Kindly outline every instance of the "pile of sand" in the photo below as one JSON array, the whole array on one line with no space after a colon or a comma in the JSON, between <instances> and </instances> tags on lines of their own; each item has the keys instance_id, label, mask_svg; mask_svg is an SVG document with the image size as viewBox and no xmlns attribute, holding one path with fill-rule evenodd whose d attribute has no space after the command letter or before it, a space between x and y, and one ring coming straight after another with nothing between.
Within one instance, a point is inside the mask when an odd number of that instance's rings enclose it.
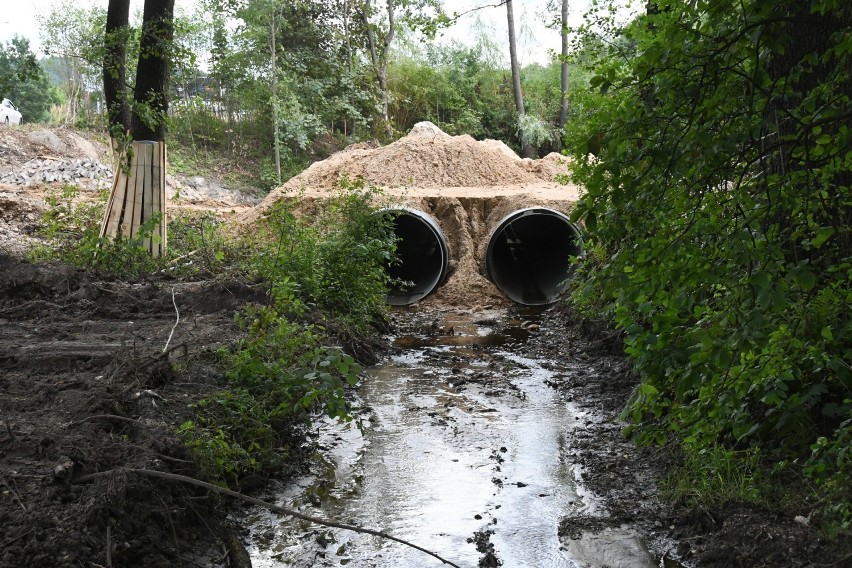
<instances>
[{"instance_id":1,"label":"pile of sand","mask_svg":"<svg viewBox=\"0 0 852 568\"><path fill-rule=\"evenodd\" d=\"M555 176L569 172L562 156L551 154L540 160L521 159L510 147L498 140L477 141L468 135L450 136L430 122L420 122L406 136L386 146L378 146L362 143L350 146L321 162L316 163L269 194L255 210L242 218L249 226L282 198L302 194L301 212L308 215L328 195L338 189L342 178L359 179L387 190L385 196L433 215L445 234L450 248L451 272L448 282L424 302L431 304L465 305L475 309L505 303L505 298L483 275L482 260L490 232L506 214L525 207L544 206L567 211L580 192L578 188L554 183Z\"/></svg>"},{"instance_id":2,"label":"pile of sand","mask_svg":"<svg viewBox=\"0 0 852 568\"><path fill-rule=\"evenodd\" d=\"M366 144L353 145L323 161L315 163L303 172L272 192L261 204L262 211L280 199L283 193L291 195L302 188L312 191L336 189L343 177L353 180L361 178L370 184L385 188L439 188L520 186L553 181L555 173L562 173L549 156L541 160L522 160L503 142L493 140L477 141L468 135L450 136L431 123L423 122L416 124L408 135L386 146L368 148Z\"/></svg>"}]
</instances>

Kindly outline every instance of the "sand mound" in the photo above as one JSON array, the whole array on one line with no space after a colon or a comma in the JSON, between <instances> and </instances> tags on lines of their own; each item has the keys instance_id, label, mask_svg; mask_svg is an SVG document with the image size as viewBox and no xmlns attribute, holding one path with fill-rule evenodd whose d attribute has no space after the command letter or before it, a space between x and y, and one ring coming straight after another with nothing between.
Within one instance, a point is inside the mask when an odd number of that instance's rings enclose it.
<instances>
[{"instance_id":1,"label":"sand mound","mask_svg":"<svg viewBox=\"0 0 852 568\"><path fill-rule=\"evenodd\" d=\"M341 179L346 177L352 180L362 178L368 183L387 188L411 187L416 188L505 186L531 184L542 180L533 172L527 171L512 150L499 141L478 142L468 135L450 136L431 123L421 122L416 125L408 135L386 146L376 148L350 147L312 166L270 194L260 206L263 211L286 194L302 188L331 190L337 188Z\"/></svg>"},{"instance_id":2,"label":"sand mound","mask_svg":"<svg viewBox=\"0 0 852 568\"><path fill-rule=\"evenodd\" d=\"M520 157L507 145L503 142L499 140L490 139L487 139L480 141L480 144L488 148L495 149L502 152L508 157L514 160L520 160Z\"/></svg>"},{"instance_id":3,"label":"sand mound","mask_svg":"<svg viewBox=\"0 0 852 568\"><path fill-rule=\"evenodd\" d=\"M563 176L569 173L568 158L560 154L553 152L538 160L522 159L520 164L523 169L544 181L551 182L556 181L556 176Z\"/></svg>"}]
</instances>

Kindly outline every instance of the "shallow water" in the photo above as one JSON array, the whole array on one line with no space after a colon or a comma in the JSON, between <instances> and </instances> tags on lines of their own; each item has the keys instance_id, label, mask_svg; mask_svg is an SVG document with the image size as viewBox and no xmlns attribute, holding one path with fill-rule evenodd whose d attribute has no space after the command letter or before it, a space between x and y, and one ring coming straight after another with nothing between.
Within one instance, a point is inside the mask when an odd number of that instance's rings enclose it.
<instances>
[{"instance_id":1,"label":"shallow water","mask_svg":"<svg viewBox=\"0 0 852 568\"><path fill-rule=\"evenodd\" d=\"M279 502L315 515L381 530L430 550L461 566L477 566L483 554L472 540L475 532L489 531L494 553L507 568L523 567L656 566L640 538L628 526L569 537L564 546L557 535L558 522L564 515L606 516L599 500L581 487L579 469L570 459L565 434L589 418L547 385L556 373L582 373L584 369L512 355L511 346L524 338L531 323L518 321L513 333L496 333L487 323L474 324L467 316L445 315L437 333L403 335L397 340L403 350L372 369L358 391L365 421L363 433L353 424L324 423L320 428L320 444L327 450L316 460L320 474L300 480L279 496ZM444 566L440 561L411 548L376 537L284 519L259 510L248 521L253 533L251 551L254 567L301 566L334 566L419 567Z\"/></svg>"}]
</instances>

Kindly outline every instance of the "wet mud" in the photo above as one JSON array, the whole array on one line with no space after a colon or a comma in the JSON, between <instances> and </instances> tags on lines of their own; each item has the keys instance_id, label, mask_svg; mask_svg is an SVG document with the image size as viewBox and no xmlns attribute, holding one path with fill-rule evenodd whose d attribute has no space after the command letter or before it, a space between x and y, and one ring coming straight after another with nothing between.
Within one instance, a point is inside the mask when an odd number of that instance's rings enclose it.
<instances>
[{"instance_id":1,"label":"wet mud","mask_svg":"<svg viewBox=\"0 0 852 568\"><path fill-rule=\"evenodd\" d=\"M191 415L187 405L219 387L220 376L215 370L215 350L239 333L232 320L236 307L259 296L257 291L239 282L212 281L180 282L166 278L121 282L57 264L35 266L0 254L0 534L0 567L18 568L26 566L222 566L228 530L224 518L204 493L169 483L123 475L108 476L86 483L75 482L87 474L123 468L145 468L197 476L191 456L174 434L176 426ZM176 325L175 302L180 309L180 325ZM171 329L175 328L168 350L164 351Z\"/></svg>"}]
</instances>

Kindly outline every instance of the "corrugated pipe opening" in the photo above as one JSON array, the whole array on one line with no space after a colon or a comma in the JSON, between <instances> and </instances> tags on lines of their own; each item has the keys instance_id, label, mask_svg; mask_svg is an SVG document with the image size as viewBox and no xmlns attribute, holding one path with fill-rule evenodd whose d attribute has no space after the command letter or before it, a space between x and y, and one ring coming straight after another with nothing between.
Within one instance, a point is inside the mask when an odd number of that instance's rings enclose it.
<instances>
[{"instance_id":1,"label":"corrugated pipe opening","mask_svg":"<svg viewBox=\"0 0 852 568\"><path fill-rule=\"evenodd\" d=\"M582 255L583 248L580 232L567 216L555 210L534 207L515 211L501 221L490 237L486 254L486 276L510 299L523 305L543 305L553 302L562 290L569 276L569 257Z\"/></svg>"},{"instance_id":2,"label":"corrugated pipe opening","mask_svg":"<svg viewBox=\"0 0 852 568\"><path fill-rule=\"evenodd\" d=\"M381 209L378 214L390 214L394 216L394 233L398 239L397 252L399 262L387 267L390 277L410 285L394 285L389 289L386 301L392 305L409 305L417 302L435 290L445 279L449 263L449 255L446 237L435 220L429 215L417 209L406 207Z\"/></svg>"}]
</instances>

